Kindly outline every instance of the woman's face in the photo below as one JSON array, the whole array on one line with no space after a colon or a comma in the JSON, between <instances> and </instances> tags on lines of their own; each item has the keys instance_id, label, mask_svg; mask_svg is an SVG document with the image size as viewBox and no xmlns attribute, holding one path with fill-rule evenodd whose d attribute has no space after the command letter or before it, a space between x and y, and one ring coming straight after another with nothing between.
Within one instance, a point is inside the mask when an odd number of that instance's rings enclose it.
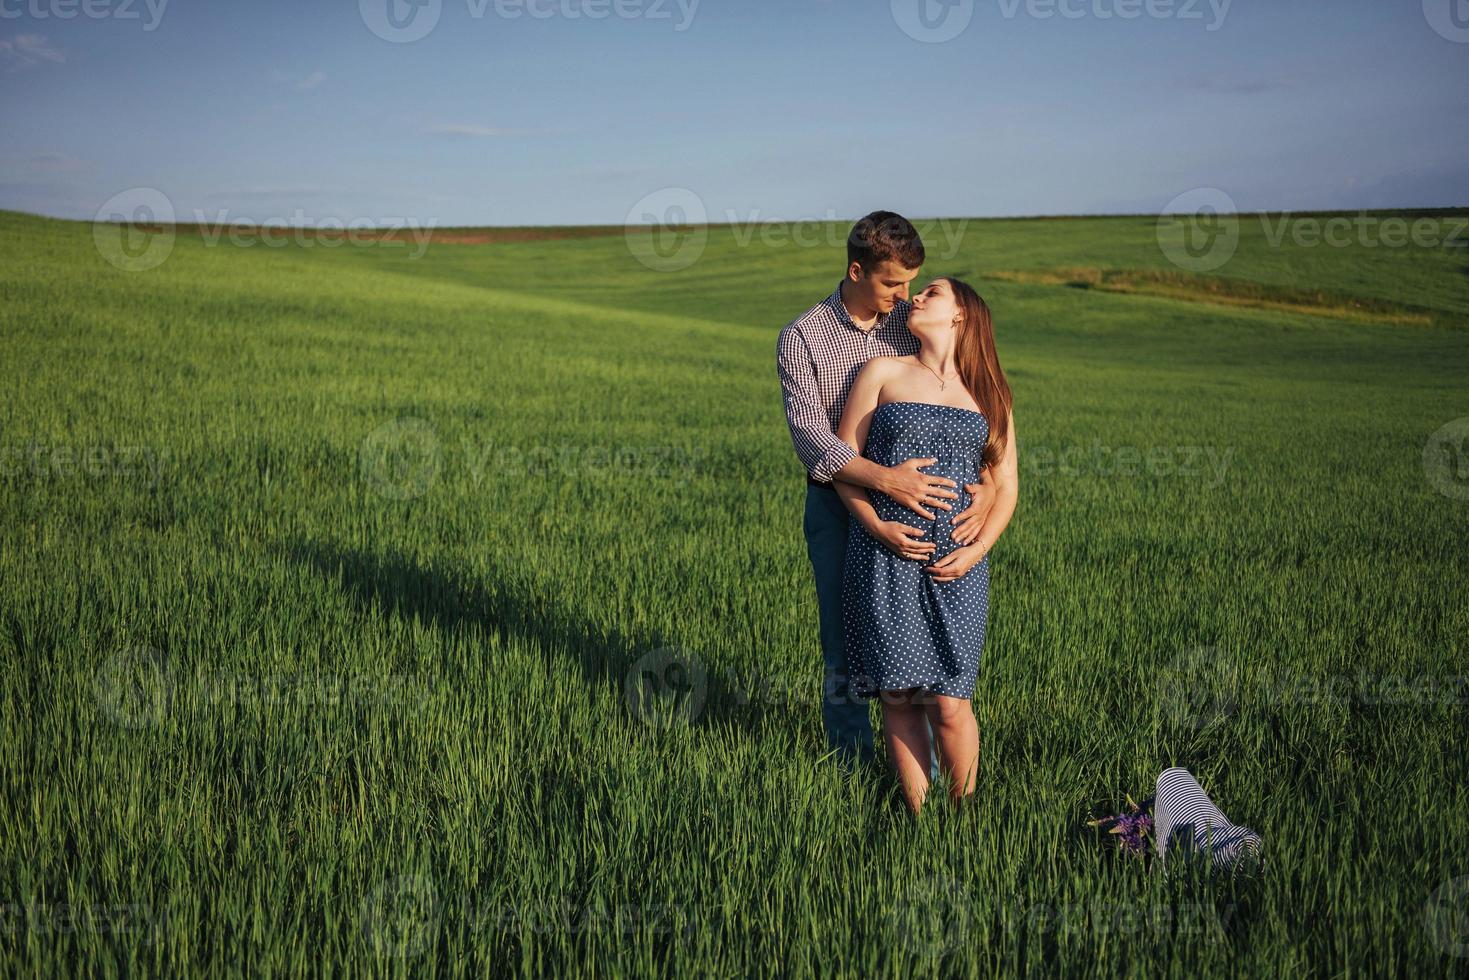
<instances>
[{"instance_id":1,"label":"woman's face","mask_svg":"<svg viewBox=\"0 0 1469 980\"><path fill-rule=\"evenodd\" d=\"M935 331L951 326L957 326L956 318L962 316L949 283L943 279L936 279L928 284L924 289L912 298L912 310L909 317L909 326L925 331Z\"/></svg>"}]
</instances>

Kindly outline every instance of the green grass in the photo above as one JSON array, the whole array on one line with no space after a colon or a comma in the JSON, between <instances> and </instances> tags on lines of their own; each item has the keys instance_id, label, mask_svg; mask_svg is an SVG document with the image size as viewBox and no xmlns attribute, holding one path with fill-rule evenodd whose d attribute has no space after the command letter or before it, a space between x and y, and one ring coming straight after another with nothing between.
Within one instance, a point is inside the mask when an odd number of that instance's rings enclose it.
<instances>
[{"instance_id":1,"label":"green grass","mask_svg":"<svg viewBox=\"0 0 1469 980\"><path fill-rule=\"evenodd\" d=\"M1462 248L1277 247L1249 220L1233 260L1191 284L1161 253L1152 218L962 222L951 249L933 227L925 273L969 276L994 308L1000 356L1014 387L1022 499L994 555L990 630L975 698L983 761L975 811L955 814L940 797L912 821L885 772L843 773L824 759L815 601L800 525L805 485L786 430L773 360L778 328L832 290L844 260L830 228L810 248L713 227L700 260L676 273L646 269L622 235L429 248L228 246L181 234L161 267L128 273L101 261L90 226L0 212L0 268L0 760L0 973L7 975L499 975L1254 975L1463 974L1469 862L1467 469L1427 475L1424 448L1440 426L1469 415L1469 254ZM1083 823L1174 764L1189 766L1231 817L1263 833L1270 865L1259 878L1160 877L1109 852ZM1388 323L1210 301L1227 281L1230 295L1427 310L1431 323ZM629 698L629 676L668 646L683 651L685 702ZM1047 270L1153 270L1169 295L1070 288ZM1116 461L1129 446L1152 467Z\"/></svg>"}]
</instances>

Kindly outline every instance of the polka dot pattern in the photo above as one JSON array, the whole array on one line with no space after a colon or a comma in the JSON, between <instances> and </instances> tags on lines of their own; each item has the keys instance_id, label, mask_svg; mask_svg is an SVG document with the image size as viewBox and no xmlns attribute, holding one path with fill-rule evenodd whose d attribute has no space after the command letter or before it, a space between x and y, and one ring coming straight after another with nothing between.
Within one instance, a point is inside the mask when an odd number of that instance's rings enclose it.
<instances>
[{"instance_id":1,"label":"polka dot pattern","mask_svg":"<svg viewBox=\"0 0 1469 980\"><path fill-rule=\"evenodd\" d=\"M968 699L972 696L986 633L990 571L988 555L958 580L938 584L924 568L961 546L951 538L951 520L970 504L964 484L976 482L990 428L982 411L906 400L880 404L873 415L863 456L888 467L916 457L935 457L939 461L923 468L924 472L946 477L958 483L952 512L930 507L936 517L927 520L879 491L869 491L869 498L882 521L897 521L925 531L922 540L937 544L932 559L912 560L893 554L857 520L850 521L843 577L843 619L852 692L868 701L883 691L917 687L939 694Z\"/></svg>"}]
</instances>

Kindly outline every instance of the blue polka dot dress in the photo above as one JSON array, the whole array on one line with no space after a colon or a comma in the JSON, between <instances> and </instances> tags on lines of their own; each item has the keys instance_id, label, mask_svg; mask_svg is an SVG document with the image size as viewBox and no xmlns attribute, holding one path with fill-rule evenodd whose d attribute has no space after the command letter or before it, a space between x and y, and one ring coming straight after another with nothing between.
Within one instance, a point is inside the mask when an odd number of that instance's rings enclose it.
<instances>
[{"instance_id":1,"label":"blue polka dot dress","mask_svg":"<svg viewBox=\"0 0 1469 980\"><path fill-rule=\"evenodd\" d=\"M879 518L925 530L922 540L937 544L933 557L915 561L893 554L856 519L850 520L843 579L843 615L851 690L859 698L871 700L881 691L920 687L936 694L971 699L986 635L990 568L988 555L955 582L937 583L924 568L961 546L951 538L951 519L968 507L971 496L963 485L976 482L989 432L985 414L967 408L897 400L879 405L873 415L863 456L890 467L916 457L935 457L939 460L922 471L955 480L958 499L947 499L953 511L927 507L936 517L927 520L879 491L867 491Z\"/></svg>"}]
</instances>

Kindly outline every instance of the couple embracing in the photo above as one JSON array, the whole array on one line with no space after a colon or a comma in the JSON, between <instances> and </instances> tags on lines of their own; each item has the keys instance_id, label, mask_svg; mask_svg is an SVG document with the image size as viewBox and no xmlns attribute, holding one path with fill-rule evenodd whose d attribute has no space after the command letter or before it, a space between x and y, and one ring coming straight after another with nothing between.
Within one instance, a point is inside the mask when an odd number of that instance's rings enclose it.
<instances>
[{"instance_id":1,"label":"couple embracing","mask_svg":"<svg viewBox=\"0 0 1469 980\"><path fill-rule=\"evenodd\" d=\"M859 220L848 235L846 272L833 293L782 329L777 346L777 362L789 427L797 454L808 472L804 530L817 591L825 677L822 715L828 743L844 759L867 762L875 755L868 703L880 700L885 747L910 810L917 813L942 766L956 801L973 794L979 759L978 730L971 703L986 635L990 574L989 552L1012 518L1018 491L1012 396L996 354L990 309L972 287L952 277L937 277L908 298L926 256L919 234L908 220L880 210Z\"/></svg>"}]
</instances>

